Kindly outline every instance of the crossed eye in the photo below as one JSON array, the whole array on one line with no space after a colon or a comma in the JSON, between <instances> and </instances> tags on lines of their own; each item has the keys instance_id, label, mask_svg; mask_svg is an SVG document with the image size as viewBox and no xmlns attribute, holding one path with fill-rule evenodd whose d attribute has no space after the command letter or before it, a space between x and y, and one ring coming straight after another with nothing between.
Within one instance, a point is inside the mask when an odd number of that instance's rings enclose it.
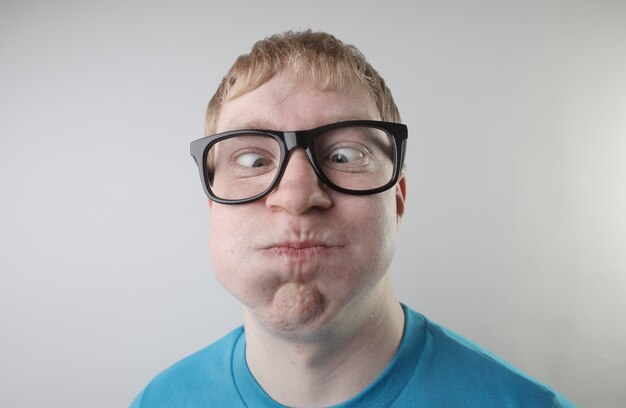
<instances>
[{"instance_id":1,"label":"crossed eye","mask_svg":"<svg viewBox=\"0 0 626 408\"><path fill-rule=\"evenodd\" d=\"M353 148L341 147L336 149L326 156L327 160L333 163L347 163L361 158L364 156L362 152Z\"/></svg>"},{"instance_id":2,"label":"crossed eye","mask_svg":"<svg viewBox=\"0 0 626 408\"><path fill-rule=\"evenodd\" d=\"M241 166L250 168L267 166L271 163L267 158L257 153L247 153L239 156L236 160L237 164L241 165Z\"/></svg>"}]
</instances>

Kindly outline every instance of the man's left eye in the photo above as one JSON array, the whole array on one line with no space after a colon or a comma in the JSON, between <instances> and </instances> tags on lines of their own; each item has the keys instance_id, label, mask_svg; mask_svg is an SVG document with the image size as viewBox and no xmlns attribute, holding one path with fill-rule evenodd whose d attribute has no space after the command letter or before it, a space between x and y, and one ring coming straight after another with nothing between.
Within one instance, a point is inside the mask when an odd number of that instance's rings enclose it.
<instances>
[{"instance_id":1,"label":"man's left eye","mask_svg":"<svg viewBox=\"0 0 626 408\"><path fill-rule=\"evenodd\" d=\"M363 153L356 149L343 147L334 150L327 156L327 160L332 163L348 163L361 158L364 156Z\"/></svg>"}]
</instances>

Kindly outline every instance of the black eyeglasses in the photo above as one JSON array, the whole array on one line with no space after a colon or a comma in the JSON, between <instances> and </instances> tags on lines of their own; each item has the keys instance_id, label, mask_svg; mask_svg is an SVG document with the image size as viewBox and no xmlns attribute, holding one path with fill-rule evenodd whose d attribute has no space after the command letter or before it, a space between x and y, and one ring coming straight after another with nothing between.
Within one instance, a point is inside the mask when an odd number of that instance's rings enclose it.
<instances>
[{"instance_id":1,"label":"black eyeglasses","mask_svg":"<svg viewBox=\"0 0 626 408\"><path fill-rule=\"evenodd\" d=\"M315 172L321 181L334 190L347 194L366 195L382 192L392 187L398 180L402 168L408 132L405 124L366 120L354 120L335 123L308 130L286 132L270 130L235 130L208 136L192 142L190 147L191 153L199 169L201 180L206 194L214 201L225 204L237 204L250 202L268 195L278 184L285 170L291 151L296 148L303 148Z\"/></svg>"}]
</instances>

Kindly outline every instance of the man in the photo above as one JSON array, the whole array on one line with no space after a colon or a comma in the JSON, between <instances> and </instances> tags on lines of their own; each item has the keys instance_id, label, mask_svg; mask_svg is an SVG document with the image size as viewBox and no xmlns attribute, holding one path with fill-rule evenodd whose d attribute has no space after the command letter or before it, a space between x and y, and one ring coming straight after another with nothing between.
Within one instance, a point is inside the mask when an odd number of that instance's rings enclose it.
<instances>
[{"instance_id":1,"label":"man","mask_svg":"<svg viewBox=\"0 0 626 408\"><path fill-rule=\"evenodd\" d=\"M214 270L221 284L243 304L244 324L218 342L172 366L152 381L133 403L133 408L170 407L322 407L545 407L570 406L568 402L547 387L529 379L481 349L397 302L389 274L398 226L405 210L406 184L402 170L407 133L386 83L357 50L327 34L307 31L273 36L255 44L250 54L239 57L208 105L206 136L190 145L212 212L210 243Z\"/></svg>"}]
</instances>

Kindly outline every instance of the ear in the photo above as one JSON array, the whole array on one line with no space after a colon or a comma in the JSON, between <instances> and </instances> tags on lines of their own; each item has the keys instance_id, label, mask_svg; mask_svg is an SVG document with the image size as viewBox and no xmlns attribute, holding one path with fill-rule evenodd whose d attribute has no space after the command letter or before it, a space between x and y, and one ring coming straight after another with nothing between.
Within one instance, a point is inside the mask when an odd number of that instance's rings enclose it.
<instances>
[{"instance_id":1,"label":"ear","mask_svg":"<svg viewBox=\"0 0 626 408\"><path fill-rule=\"evenodd\" d=\"M208 204L209 209L213 208L212 207L213 201L209 198L207 202Z\"/></svg>"},{"instance_id":2,"label":"ear","mask_svg":"<svg viewBox=\"0 0 626 408\"><path fill-rule=\"evenodd\" d=\"M402 217L404 213L405 208L406 196L406 178L403 172L396 186L396 193L395 195L396 199L396 203L397 223L399 224Z\"/></svg>"}]
</instances>

